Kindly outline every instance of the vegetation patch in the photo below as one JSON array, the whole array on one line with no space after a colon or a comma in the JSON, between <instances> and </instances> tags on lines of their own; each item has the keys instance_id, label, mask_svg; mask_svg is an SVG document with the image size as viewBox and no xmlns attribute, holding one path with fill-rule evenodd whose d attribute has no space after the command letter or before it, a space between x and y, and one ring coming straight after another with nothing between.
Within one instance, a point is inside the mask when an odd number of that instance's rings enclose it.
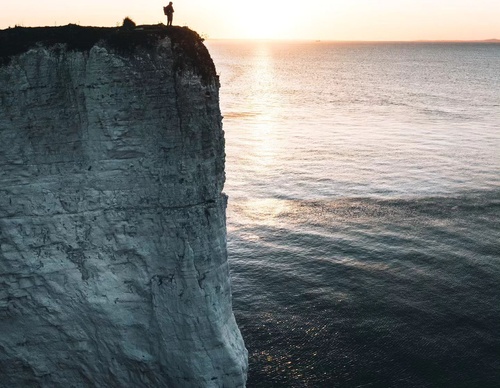
<instances>
[{"instance_id":1,"label":"vegetation patch","mask_svg":"<svg viewBox=\"0 0 500 388\"><path fill-rule=\"evenodd\" d=\"M132 55L140 48L151 48L160 40L168 36L171 40L174 53L174 71L181 72L189 69L198 73L205 81L216 76L215 67L206 47L202 44L203 40L197 33L186 27L180 27L176 26L168 27L162 24L137 26L130 18L125 19L122 27L84 27L72 24L58 27L18 27L0 30L0 65L8 64L13 56L19 55L37 46L51 47L58 44L65 44L68 51L88 51L98 42L114 50L121 55Z\"/></svg>"}]
</instances>

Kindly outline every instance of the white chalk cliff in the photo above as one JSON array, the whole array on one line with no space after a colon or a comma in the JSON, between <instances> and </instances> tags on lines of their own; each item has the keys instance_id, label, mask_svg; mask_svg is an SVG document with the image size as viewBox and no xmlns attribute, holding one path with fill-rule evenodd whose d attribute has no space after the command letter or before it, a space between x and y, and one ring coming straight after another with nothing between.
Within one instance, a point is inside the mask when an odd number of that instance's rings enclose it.
<instances>
[{"instance_id":1,"label":"white chalk cliff","mask_svg":"<svg viewBox=\"0 0 500 388\"><path fill-rule=\"evenodd\" d=\"M110 38L99 38L86 49L69 48L69 43L52 38L5 57L0 66L0 387L244 387L246 379L247 353L232 311L226 240L224 180L224 141L219 104L219 84L211 58L198 35L187 29L127 32L140 34L148 44L137 43L129 52ZM36 41L37 31L22 31Z\"/></svg>"}]
</instances>

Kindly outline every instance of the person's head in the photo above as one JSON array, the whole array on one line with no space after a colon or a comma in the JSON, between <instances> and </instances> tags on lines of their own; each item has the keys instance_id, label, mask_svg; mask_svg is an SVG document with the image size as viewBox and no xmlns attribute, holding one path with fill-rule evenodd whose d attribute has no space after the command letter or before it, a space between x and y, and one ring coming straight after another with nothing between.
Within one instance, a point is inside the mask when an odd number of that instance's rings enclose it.
<instances>
[{"instance_id":1,"label":"person's head","mask_svg":"<svg viewBox=\"0 0 500 388\"><path fill-rule=\"evenodd\" d=\"M169 5L172 5L173 3L174 2L169 2Z\"/></svg>"}]
</instances>

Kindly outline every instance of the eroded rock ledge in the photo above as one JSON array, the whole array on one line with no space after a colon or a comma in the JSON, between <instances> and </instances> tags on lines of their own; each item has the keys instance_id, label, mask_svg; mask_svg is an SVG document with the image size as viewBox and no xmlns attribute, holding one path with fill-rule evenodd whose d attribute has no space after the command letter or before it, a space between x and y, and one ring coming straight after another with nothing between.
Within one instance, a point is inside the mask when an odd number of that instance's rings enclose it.
<instances>
[{"instance_id":1,"label":"eroded rock ledge","mask_svg":"<svg viewBox=\"0 0 500 388\"><path fill-rule=\"evenodd\" d=\"M32 29L18 28L0 31L0 379L7 387L93 387L240 387L246 384L247 354L231 308L231 295L226 246L224 179L224 143L218 94L219 85L214 66L200 36L184 27L144 26L134 31L70 26Z\"/></svg>"}]
</instances>

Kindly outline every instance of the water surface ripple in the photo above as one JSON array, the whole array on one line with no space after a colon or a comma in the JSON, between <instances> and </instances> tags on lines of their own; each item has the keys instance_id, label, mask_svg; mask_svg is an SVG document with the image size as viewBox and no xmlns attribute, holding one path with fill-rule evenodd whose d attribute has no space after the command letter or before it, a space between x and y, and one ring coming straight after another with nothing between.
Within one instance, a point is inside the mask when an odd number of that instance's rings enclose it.
<instances>
[{"instance_id":1,"label":"water surface ripple","mask_svg":"<svg viewBox=\"0 0 500 388\"><path fill-rule=\"evenodd\" d=\"M208 41L208 46L221 78L221 105L226 134L228 214L228 245L232 274L235 314L249 350L250 364L248 387L497 387L500 381L500 76L500 44L372 43L301 43Z\"/></svg>"}]
</instances>

